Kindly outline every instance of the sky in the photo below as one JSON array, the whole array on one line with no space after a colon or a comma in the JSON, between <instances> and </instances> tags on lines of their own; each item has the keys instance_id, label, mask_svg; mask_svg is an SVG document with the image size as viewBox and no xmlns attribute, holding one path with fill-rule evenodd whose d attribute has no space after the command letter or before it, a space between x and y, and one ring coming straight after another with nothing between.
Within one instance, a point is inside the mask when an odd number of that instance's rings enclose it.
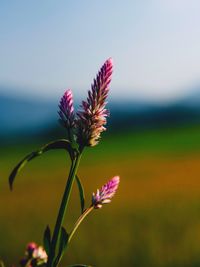
<instances>
[{"instance_id":1,"label":"sky","mask_svg":"<svg viewBox=\"0 0 200 267\"><path fill-rule=\"evenodd\" d=\"M36 0L32 1L22 0L0 0L0 93L5 92L12 95L30 97L39 97L45 99L59 98L67 88L72 88L75 98L82 97L90 89L90 85L98 70L107 58L112 57L114 62L114 72L111 87L111 96L120 99L137 99L157 101L170 101L188 94L193 87L200 84L200 18L199 14L200 0L113 0L86 0L82 1L70 0Z\"/></svg>"}]
</instances>

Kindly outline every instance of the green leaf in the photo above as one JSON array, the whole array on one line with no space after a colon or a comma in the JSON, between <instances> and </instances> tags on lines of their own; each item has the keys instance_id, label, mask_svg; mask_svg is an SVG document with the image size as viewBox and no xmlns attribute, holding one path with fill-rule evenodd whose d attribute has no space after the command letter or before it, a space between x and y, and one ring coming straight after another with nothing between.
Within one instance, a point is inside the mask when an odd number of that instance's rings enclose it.
<instances>
[{"instance_id":1,"label":"green leaf","mask_svg":"<svg viewBox=\"0 0 200 267\"><path fill-rule=\"evenodd\" d=\"M51 243L51 235L49 226L47 226L44 233L43 242L44 248L47 254L48 255L49 255Z\"/></svg>"},{"instance_id":2,"label":"green leaf","mask_svg":"<svg viewBox=\"0 0 200 267\"><path fill-rule=\"evenodd\" d=\"M55 260L54 265L55 266L57 266L63 254L65 249L66 249L68 242L68 238L69 236L64 227L61 228L60 240L59 245L58 254Z\"/></svg>"},{"instance_id":3,"label":"green leaf","mask_svg":"<svg viewBox=\"0 0 200 267\"><path fill-rule=\"evenodd\" d=\"M62 251L66 248L68 240L68 236L69 236L64 227L61 227L60 243L59 250Z\"/></svg>"},{"instance_id":4,"label":"green leaf","mask_svg":"<svg viewBox=\"0 0 200 267\"><path fill-rule=\"evenodd\" d=\"M78 186L80 198L81 208L81 213L83 213L85 204L85 198L84 189L82 185L81 181L77 175L76 176L76 181Z\"/></svg>"},{"instance_id":5,"label":"green leaf","mask_svg":"<svg viewBox=\"0 0 200 267\"><path fill-rule=\"evenodd\" d=\"M77 264L68 266L69 267L93 267L90 265L86 265L80 264Z\"/></svg>"},{"instance_id":6,"label":"green leaf","mask_svg":"<svg viewBox=\"0 0 200 267\"><path fill-rule=\"evenodd\" d=\"M58 139L60 140L56 140L45 145L40 149L29 154L18 163L11 173L9 177L9 184L11 191L13 187L13 183L16 176L27 163L31 160L43 154L43 153L53 149L64 149L68 151L70 155L70 156L72 160L73 154L73 149L72 149L69 141L65 139Z\"/></svg>"}]
</instances>

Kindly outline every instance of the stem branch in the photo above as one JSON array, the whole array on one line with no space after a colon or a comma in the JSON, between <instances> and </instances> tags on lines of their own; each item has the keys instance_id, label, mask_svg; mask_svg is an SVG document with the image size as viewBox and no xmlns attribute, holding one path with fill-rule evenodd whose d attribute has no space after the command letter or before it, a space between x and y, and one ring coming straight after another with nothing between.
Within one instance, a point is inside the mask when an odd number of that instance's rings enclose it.
<instances>
[{"instance_id":1,"label":"stem branch","mask_svg":"<svg viewBox=\"0 0 200 267\"><path fill-rule=\"evenodd\" d=\"M94 208L93 204L92 206L91 206L85 210L81 216L79 217L75 224L73 229L70 234L68 240L69 243L71 239L78 228L79 226L86 217Z\"/></svg>"}]
</instances>

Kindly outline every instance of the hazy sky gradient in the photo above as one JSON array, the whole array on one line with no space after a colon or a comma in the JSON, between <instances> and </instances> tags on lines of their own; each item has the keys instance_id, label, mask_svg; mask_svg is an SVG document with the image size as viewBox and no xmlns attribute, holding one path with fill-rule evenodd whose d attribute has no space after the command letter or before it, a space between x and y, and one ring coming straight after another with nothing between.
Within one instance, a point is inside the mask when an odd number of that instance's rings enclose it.
<instances>
[{"instance_id":1,"label":"hazy sky gradient","mask_svg":"<svg viewBox=\"0 0 200 267\"><path fill-rule=\"evenodd\" d=\"M0 5L0 85L13 87L10 93L41 96L47 98L60 97L64 89L69 87L73 89L75 97L82 96L90 87L92 80L101 64L109 57L113 57L115 66L111 93L113 97L120 97L132 99L138 98L156 100L169 100L188 93L191 87L200 83L200 0L143 0L139 1L129 0L120 1L114 0L105 1L89 0L80 1L72 0L64 1L39 0L29 1L25 0L17 1L1 0Z\"/></svg>"}]
</instances>

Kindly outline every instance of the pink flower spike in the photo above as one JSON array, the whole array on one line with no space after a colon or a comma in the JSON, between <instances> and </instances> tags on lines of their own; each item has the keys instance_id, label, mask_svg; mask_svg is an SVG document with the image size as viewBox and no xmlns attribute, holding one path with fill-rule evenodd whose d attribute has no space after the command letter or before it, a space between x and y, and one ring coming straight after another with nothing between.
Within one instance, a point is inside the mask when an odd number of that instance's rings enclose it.
<instances>
[{"instance_id":1,"label":"pink flower spike","mask_svg":"<svg viewBox=\"0 0 200 267\"><path fill-rule=\"evenodd\" d=\"M81 110L77 114L78 118L77 122L78 132L78 143L82 146L95 146L99 142L101 132L105 131L107 129L103 126L107 123L106 118L108 116L108 112L105 108L106 104L106 99L108 95L111 78L113 70L113 63L110 57L103 65L97 75L96 78L91 86L91 90L88 92L88 96L86 101L82 101Z\"/></svg>"},{"instance_id":2,"label":"pink flower spike","mask_svg":"<svg viewBox=\"0 0 200 267\"><path fill-rule=\"evenodd\" d=\"M101 208L103 204L106 204L111 202L111 199L115 194L119 185L120 179L120 177L119 176L115 176L104 185L100 190L98 188L96 193L97 194L93 193L92 198L92 205L97 209Z\"/></svg>"},{"instance_id":3,"label":"pink flower spike","mask_svg":"<svg viewBox=\"0 0 200 267\"><path fill-rule=\"evenodd\" d=\"M68 129L69 129L73 128L75 121L74 109L73 102L73 97L72 92L69 88L64 94L60 101L59 107L59 111L58 112L60 117L60 121L62 125Z\"/></svg>"}]
</instances>

